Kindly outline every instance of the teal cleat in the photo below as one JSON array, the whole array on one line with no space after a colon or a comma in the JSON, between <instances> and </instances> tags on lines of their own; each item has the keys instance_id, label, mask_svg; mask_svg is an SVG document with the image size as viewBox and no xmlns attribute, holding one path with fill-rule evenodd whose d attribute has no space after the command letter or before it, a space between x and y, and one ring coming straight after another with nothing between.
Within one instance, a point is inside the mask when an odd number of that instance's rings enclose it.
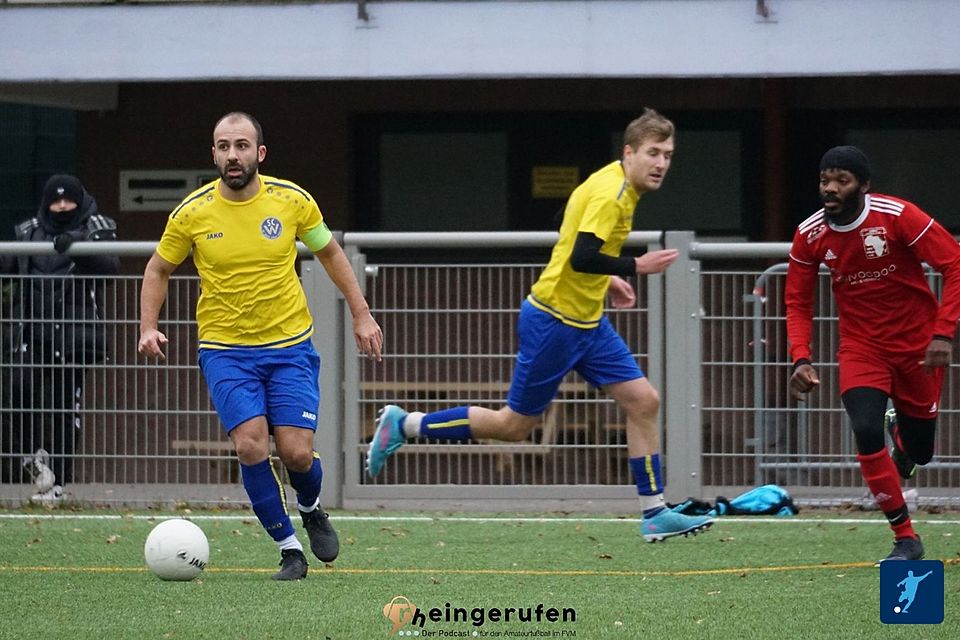
<instances>
[{"instance_id":1,"label":"teal cleat","mask_svg":"<svg viewBox=\"0 0 960 640\"><path fill-rule=\"evenodd\" d=\"M714 519L706 516L689 516L665 509L652 518L646 519L642 522L641 531L644 539L648 542L655 542L664 540L669 537L694 535L707 529L714 523Z\"/></svg>"},{"instance_id":2,"label":"teal cleat","mask_svg":"<svg viewBox=\"0 0 960 640\"><path fill-rule=\"evenodd\" d=\"M898 446L896 437L897 425L896 419L897 415L895 409L890 409L885 412L884 419L884 428L889 434L893 445L890 450L890 455L897 469L898 473L902 479L907 480L911 479L916 473L916 465L902 449Z\"/></svg>"},{"instance_id":3,"label":"teal cleat","mask_svg":"<svg viewBox=\"0 0 960 640\"><path fill-rule=\"evenodd\" d=\"M368 449L367 458L367 472L372 477L377 476L382 470L386 459L407 441L402 429L403 421L408 414L397 405L387 405L380 410L376 429Z\"/></svg>"}]
</instances>

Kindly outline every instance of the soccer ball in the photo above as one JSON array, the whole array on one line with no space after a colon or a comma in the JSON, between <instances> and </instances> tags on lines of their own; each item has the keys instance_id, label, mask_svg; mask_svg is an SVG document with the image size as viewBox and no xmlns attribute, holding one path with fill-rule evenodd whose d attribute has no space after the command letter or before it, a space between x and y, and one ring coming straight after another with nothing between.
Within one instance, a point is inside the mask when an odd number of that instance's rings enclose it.
<instances>
[{"instance_id":1,"label":"soccer ball","mask_svg":"<svg viewBox=\"0 0 960 640\"><path fill-rule=\"evenodd\" d=\"M207 538L201 528L187 520L177 518L163 521L154 527L146 539L144 551L147 566L162 580L181 581L190 581L203 571L209 559L209 547Z\"/></svg>"}]
</instances>

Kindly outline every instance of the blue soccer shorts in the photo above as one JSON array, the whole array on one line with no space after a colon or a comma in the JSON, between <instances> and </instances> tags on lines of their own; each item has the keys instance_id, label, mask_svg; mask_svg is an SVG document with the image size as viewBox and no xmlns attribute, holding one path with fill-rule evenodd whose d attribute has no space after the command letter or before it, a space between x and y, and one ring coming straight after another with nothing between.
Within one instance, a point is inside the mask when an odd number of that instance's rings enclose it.
<instances>
[{"instance_id":1,"label":"blue soccer shorts","mask_svg":"<svg viewBox=\"0 0 960 640\"><path fill-rule=\"evenodd\" d=\"M271 429L275 426L293 426L316 430L320 398L319 383L320 359L309 339L292 346L275 348L199 349L199 363L212 400L226 433L240 424L257 416L265 416Z\"/></svg>"},{"instance_id":2,"label":"blue soccer shorts","mask_svg":"<svg viewBox=\"0 0 960 640\"><path fill-rule=\"evenodd\" d=\"M508 396L508 406L517 413L533 416L542 414L554 398L565 375L572 370L577 371L591 386L598 387L645 377L631 351L606 317L602 317L597 328L581 329L566 325L551 315L535 307L528 301L523 302L518 323L519 348L516 356L513 376Z\"/></svg>"}]
</instances>

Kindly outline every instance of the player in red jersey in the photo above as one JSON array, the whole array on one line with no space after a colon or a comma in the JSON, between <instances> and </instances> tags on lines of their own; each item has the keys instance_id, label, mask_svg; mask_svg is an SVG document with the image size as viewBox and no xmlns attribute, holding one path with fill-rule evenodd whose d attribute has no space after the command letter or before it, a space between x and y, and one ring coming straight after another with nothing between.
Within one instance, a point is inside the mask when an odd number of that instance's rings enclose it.
<instances>
[{"instance_id":1,"label":"player in red jersey","mask_svg":"<svg viewBox=\"0 0 960 640\"><path fill-rule=\"evenodd\" d=\"M799 225L792 242L785 292L788 337L794 370L789 384L793 398L802 399L820 383L810 359L814 292L821 263L829 270L839 318L839 345L838 358L841 398L853 428L862 476L894 532L894 547L887 560L921 560L924 547L912 526L898 477L911 478L917 464L924 465L932 458L939 398L960 314L960 246L950 233L913 203L892 196L870 193L870 165L865 153L852 145L830 148L821 160L819 190L824 207ZM924 261L940 272L944 280L942 301L938 302L925 279ZM895 444L889 455L885 449L884 433L885 422ZM884 412L891 397L896 412Z\"/></svg>"}]
</instances>

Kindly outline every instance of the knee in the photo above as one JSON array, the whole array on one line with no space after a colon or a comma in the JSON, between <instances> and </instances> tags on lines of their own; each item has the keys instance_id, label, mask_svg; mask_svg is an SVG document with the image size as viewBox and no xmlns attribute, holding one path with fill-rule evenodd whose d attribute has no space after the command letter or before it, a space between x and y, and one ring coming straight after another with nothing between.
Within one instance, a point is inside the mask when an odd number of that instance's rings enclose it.
<instances>
[{"instance_id":1,"label":"knee","mask_svg":"<svg viewBox=\"0 0 960 640\"><path fill-rule=\"evenodd\" d=\"M312 449L299 449L293 450L278 451L279 456L285 467L293 471L304 473L309 470L313 463L313 453Z\"/></svg>"},{"instance_id":2,"label":"knee","mask_svg":"<svg viewBox=\"0 0 960 640\"><path fill-rule=\"evenodd\" d=\"M528 439L533 429L539 421L539 417L522 415L511 411L512 412L501 414L500 434L498 439L510 442L519 442Z\"/></svg>"},{"instance_id":3,"label":"knee","mask_svg":"<svg viewBox=\"0 0 960 640\"><path fill-rule=\"evenodd\" d=\"M235 435L233 439L235 451L238 458L241 463L247 465L257 464L268 457L268 447L266 441L262 441L258 438L247 435Z\"/></svg>"},{"instance_id":4,"label":"knee","mask_svg":"<svg viewBox=\"0 0 960 640\"><path fill-rule=\"evenodd\" d=\"M627 414L643 419L647 419L656 418L660 408L660 396L657 390L650 385L643 385L638 393L634 394L623 403L623 408Z\"/></svg>"},{"instance_id":5,"label":"knee","mask_svg":"<svg viewBox=\"0 0 960 640\"><path fill-rule=\"evenodd\" d=\"M919 452L913 451L908 452L908 455L912 461L918 465L922 466L927 464L931 461L933 454L932 450L930 451L923 451Z\"/></svg>"},{"instance_id":6,"label":"knee","mask_svg":"<svg viewBox=\"0 0 960 640\"><path fill-rule=\"evenodd\" d=\"M863 421L851 420L851 424L857 449L861 455L870 455L883 450L886 446L883 428L881 424L868 423Z\"/></svg>"}]
</instances>

